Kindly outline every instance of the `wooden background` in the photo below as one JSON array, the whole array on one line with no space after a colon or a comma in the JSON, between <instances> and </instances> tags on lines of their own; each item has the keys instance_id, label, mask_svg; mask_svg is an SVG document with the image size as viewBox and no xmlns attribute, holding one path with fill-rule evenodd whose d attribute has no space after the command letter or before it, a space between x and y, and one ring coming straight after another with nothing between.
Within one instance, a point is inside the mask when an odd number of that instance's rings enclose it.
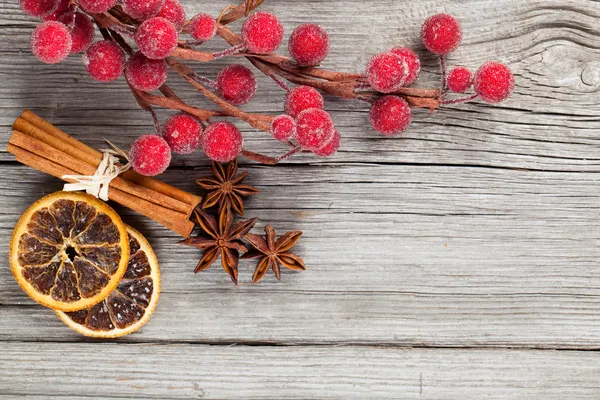
<instances>
[{"instance_id":1,"label":"wooden background","mask_svg":"<svg viewBox=\"0 0 600 400\"><path fill-rule=\"evenodd\" d=\"M360 72L371 55L399 44L414 47L424 61L419 86L437 86L439 71L435 58L425 52L419 40L420 23L433 12L450 12L462 20L464 43L449 60L475 69L486 60L503 60L515 72L517 85L511 100L496 106L478 103L446 108L431 114L419 109L410 128L401 138L385 139L370 130L364 104L327 98L327 105L344 137L341 150L331 160L302 156L275 167L243 165L261 194L249 200L247 215L261 217L256 233L268 222L280 230L300 229L306 233L297 249L309 268L304 273L284 272L280 283L270 274L260 285L250 285L253 263L240 264L240 287L234 287L219 266L197 275L192 273L200 251L176 245L177 236L120 207L126 221L143 232L154 246L162 267L163 293L153 319L139 332L115 341L88 340L71 331L51 313L25 296L14 282L7 263L8 238L18 217L32 201L61 187L59 181L17 164L4 150L0 154L0 398L213 398L281 398L556 399L600 399L600 222L598 218L600 203L600 2L588 0L457 0L453 1L343 0L315 1L267 0L261 9L279 14L288 33L301 22L319 22L331 35L333 51L323 65L328 68ZM148 115L138 109L122 80L105 86L89 80L77 55L54 67L37 62L28 50L29 37L37 22L21 14L15 0L0 0L0 121L4 149L14 118L28 107L90 145L100 147L104 136L124 148L137 136L152 129ZM177 159L164 178L185 189L196 190L192 180L207 173L208 161L198 153ZM283 92L262 76L257 95L244 109L274 114L282 111ZM263 134L242 125L249 148L279 154L285 149ZM229 3L185 0L188 16L203 11L215 15ZM174 75L168 82L191 103L209 105ZM228 61L195 67L212 78ZM223 42L217 39L209 48L223 49Z\"/></svg>"}]
</instances>

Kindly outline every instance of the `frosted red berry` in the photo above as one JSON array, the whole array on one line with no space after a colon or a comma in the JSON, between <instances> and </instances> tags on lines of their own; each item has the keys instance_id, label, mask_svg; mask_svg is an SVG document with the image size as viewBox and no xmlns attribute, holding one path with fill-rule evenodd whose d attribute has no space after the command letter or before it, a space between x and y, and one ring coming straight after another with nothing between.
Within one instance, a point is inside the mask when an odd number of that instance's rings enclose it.
<instances>
[{"instance_id":1,"label":"frosted red berry","mask_svg":"<svg viewBox=\"0 0 600 400\"><path fill-rule=\"evenodd\" d=\"M170 55L177 46L178 40L178 32L174 25L166 19L161 17L153 17L140 24L135 33L135 40L140 51L147 57L151 59L163 59Z\"/></svg>"},{"instance_id":2,"label":"frosted red berry","mask_svg":"<svg viewBox=\"0 0 600 400\"><path fill-rule=\"evenodd\" d=\"M234 160L238 155L242 149L243 141L242 134L236 126L230 122L224 121L221 121L210 124L206 129L201 140L202 147L207 156L211 159L218 162L228 162Z\"/></svg>"},{"instance_id":3,"label":"frosted red berry","mask_svg":"<svg viewBox=\"0 0 600 400\"><path fill-rule=\"evenodd\" d=\"M408 86L414 83L417 79L419 75L421 66L420 60L414 51L408 48L404 47L396 47L391 50L392 53L400 57L406 64L408 71L408 73L403 86Z\"/></svg>"},{"instance_id":4,"label":"frosted red berry","mask_svg":"<svg viewBox=\"0 0 600 400\"><path fill-rule=\"evenodd\" d=\"M324 105L324 97L315 89L308 86L297 86L286 95L285 108L286 113L292 117L295 118L303 111L310 108L316 108L323 109Z\"/></svg>"},{"instance_id":5,"label":"frosted red berry","mask_svg":"<svg viewBox=\"0 0 600 400\"><path fill-rule=\"evenodd\" d=\"M296 119L296 134L295 139L303 150L318 151L327 145L333 138L335 131L335 127L330 115L324 110L316 108L311 108L301 112Z\"/></svg>"},{"instance_id":6,"label":"frosted red berry","mask_svg":"<svg viewBox=\"0 0 600 400\"><path fill-rule=\"evenodd\" d=\"M393 136L402 132L407 128L411 121L411 111L407 102L398 96L388 95L378 98L372 105L369 114L370 121L373 129L386 136Z\"/></svg>"},{"instance_id":7,"label":"frosted red berry","mask_svg":"<svg viewBox=\"0 0 600 400\"><path fill-rule=\"evenodd\" d=\"M391 52L387 52L377 54L371 58L367 66L366 77L369 84L374 90L384 93L391 93L401 88L407 81L409 71L407 62L397 55Z\"/></svg>"},{"instance_id":8,"label":"frosted red berry","mask_svg":"<svg viewBox=\"0 0 600 400\"><path fill-rule=\"evenodd\" d=\"M329 50L329 36L323 28L316 24L310 24L306 23L299 26L295 29L290 37L288 44L288 49L291 56L299 66L314 66L319 64L327 57Z\"/></svg>"},{"instance_id":9,"label":"frosted red berry","mask_svg":"<svg viewBox=\"0 0 600 400\"><path fill-rule=\"evenodd\" d=\"M165 3L165 0L123 0L123 8L126 14L139 21L142 21L153 17L157 15L163 7Z\"/></svg>"},{"instance_id":10,"label":"frosted red berry","mask_svg":"<svg viewBox=\"0 0 600 400\"><path fill-rule=\"evenodd\" d=\"M145 92L157 89L164 84L168 75L167 63L163 60L155 60L145 57L140 51L131 56L125 65L125 75L128 81L134 88Z\"/></svg>"},{"instance_id":11,"label":"frosted red berry","mask_svg":"<svg viewBox=\"0 0 600 400\"><path fill-rule=\"evenodd\" d=\"M156 16L164 18L171 22L176 28L179 32L184 26L186 21L186 13L184 7L180 4L178 0L166 0L164 5Z\"/></svg>"},{"instance_id":12,"label":"frosted red berry","mask_svg":"<svg viewBox=\"0 0 600 400\"><path fill-rule=\"evenodd\" d=\"M262 12L257 12L246 19L242 27L242 37L245 45L250 52L260 54L265 54L274 52L282 43L284 30L282 25L277 17L273 14Z\"/></svg>"},{"instance_id":13,"label":"frosted red berry","mask_svg":"<svg viewBox=\"0 0 600 400\"><path fill-rule=\"evenodd\" d=\"M60 0L57 7L55 11L50 14L49 14L43 18L46 21L56 21L68 10L70 2L70 0Z\"/></svg>"},{"instance_id":14,"label":"frosted red berry","mask_svg":"<svg viewBox=\"0 0 600 400\"><path fill-rule=\"evenodd\" d=\"M459 66L454 68L448 73L447 80L447 85L450 90L457 93L463 93L467 91L472 85L472 73L468 68Z\"/></svg>"},{"instance_id":15,"label":"frosted red berry","mask_svg":"<svg viewBox=\"0 0 600 400\"><path fill-rule=\"evenodd\" d=\"M142 175L147 176L155 176L164 172L169 166L171 159L171 149L165 140L160 136L152 134L148 134L139 137L133 142L129 151L129 159L133 170Z\"/></svg>"},{"instance_id":16,"label":"frosted red berry","mask_svg":"<svg viewBox=\"0 0 600 400\"><path fill-rule=\"evenodd\" d=\"M84 65L89 75L94 79L101 82L110 82L120 77L123 73L125 62L125 55L122 49L115 43L108 40L103 40L95 43L88 48L82 57Z\"/></svg>"},{"instance_id":17,"label":"frosted red berry","mask_svg":"<svg viewBox=\"0 0 600 400\"><path fill-rule=\"evenodd\" d=\"M50 64L55 64L61 62L69 55L72 44L71 34L68 28L62 23L55 21L45 21L38 26L33 32L31 38L31 49L33 54L42 62Z\"/></svg>"},{"instance_id":18,"label":"frosted red berry","mask_svg":"<svg viewBox=\"0 0 600 400\"><path fill-rule=\"evenodd\" d=\"M276 140L284 142L289 140L296 136L296 122L291 116L287 115L279 115L274 118L271 124L270 129L270 133Z\"/></svg>"},{"instance_id":19,"label":"frosted red berry","mask_svg":"<svg viewBox=\"0 0 600 400\"><path fill-rule=\"evenodd\" d=\"M216 20L208 14L201 13L194 16L190 22L190 34L193 39L198 40L204 42L211 40L215 36L217 28Z\"/></svg>"},{"instance_id":20,"label":"frosted red berry","mask_svg":"<svg viewBox=\"0 0 600 400\"><path fill-rule=\"evenodd\" d=\"M59 4L59 0L20 0L19 2L22 10L27 14L34 17L44 17L54 12L57 8Z\"/></svg>"},{"instance_id":21,"label":"frosted red berry","mask_svg":"<svg viewBox=\"0 0 600 400\"><path fill-rule=\"evenodd\" d=\"M256 91L256 80L252 71L243 65L235 64L226 67L218 74L216 83L217 83L216 87L221 97L234 105L241 105L247 103L252 98Z\"/></svg>"},{"instance_id":22,"label":"frosted red berry","mask_svg":"<svg viewBox=\"0 0 600 400\"><path fill-rule=\"evenodd\" d=\"M320 157L327 157L331 156L335 154L339 148L341 144L341 136L339 132L335 130L333 137L328 144L321 149L313 152Z\"/></svg>"},{"instance_id":23,"label":"frosted red berry","mask_svg":"<svg viewBox=\"0 0 600 400\"><path fill-rule=\"evenodd\" d=\"M79 6L85 11L89 13L93 13L97 14L106 12L112 8L116 5L116 0L79 0Z\"/></svg>"},{"instance_id":24,"label":"frosted red berry","mask_svg":"<svg viewBox=\"0 0 600 400\"><path fill-rule=\"evenodd\" d=\"M72 39L72 44L70 52L72 54L79 53L87 49L93 43L95 31L93 23L86 14L79 12L75 13L75 19L73 19L73 12L67 12L60 17L58 21L64 24L68 27L74 22L70 30Z\"/></svg>"},{"instance_id":25,"label":"frosted red berry","mask_svg":"<svg viewBox=\"0 0 600 400\"><path fill-rule=\"evenodd\" d=\"M421 33L423 43L428 50L436 54L445 55L454 51L460 45L462 38L462 31L458 20L451 15L447 14L437 14L428 18L423 24Z\"/></svg>"},{"instance_id":26,"label":"frosted red berry","mask_svg":"<svg viewBox=\"0 0 600 400\"><path fill-rule=\"evenodd\" d=\"M502 101L509 97L514 88L515 82L514 76L510 69L504 64L497 62L487 62L480 67L477 71L474 78L474 88L476 93L485 101L491 103L497 103Z\"/></svg>"},{"instance_id":27,"label":"frosted red berry","mask_svg":"<svg viewBox=\"0 0 600 400\"><path fill-rule=\"evenodd\" d=\"M191 153L199 147L202 133L202 125L198 119L188 114L181 112L170 117L165 123L163 127L163 137L170 147L172 151L178 154L187 154Z\"/></svg>"}]
</instances>

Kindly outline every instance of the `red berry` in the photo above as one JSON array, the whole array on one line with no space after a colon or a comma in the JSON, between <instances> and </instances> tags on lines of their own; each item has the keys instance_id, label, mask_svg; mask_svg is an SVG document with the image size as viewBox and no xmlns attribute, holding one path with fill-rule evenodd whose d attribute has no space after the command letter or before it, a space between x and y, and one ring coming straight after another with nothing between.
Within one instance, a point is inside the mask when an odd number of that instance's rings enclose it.
<instances>
[{"instance_id":1,"label":"red berry","mask_svg":"<svg viewBox=\"0 0 600 400\"><path fill-rule=\"evenodd\" d=\"M120 77L123 72L125 64L125 54L121 48L115 43L107 40L97 42L90 46L82 56L85 68L90 76L94 79L101 82L110 82Z\"/></svg>"},{"instance_id":2,"label":"red berry","mask_svg":"<svg viewBox=\"0 0 600 400\"><path fill-rule=\"evenodd\" d=\"M236 126L230 122L224 121L219 121L208 126L203 135L201 140L203 150L210 159L220 162L228 162L234 160L238 155L242 149L243 141L242 134Z\"/></svg>"},{"instance_id":3,"label":"red berry","mask_svg":"<svg viewBox=\"0 0 600 400\"><path fill-rule=\"evenodd\" d=\"M78 11L75 15L75 19L71 29L72 45L70 52L72 54L79 53L87 49L93 42L95 32L93 23L87 15ZM73 12L66 12L57 20L69 27L73 20Z\"/></svg>"},{"instance_id":4,"label":"red berry","mask_svg":"<svg viewBox=\"0 0 600 400\"><path fill-rule=\"evenodd\" d=\"M43 18L46 21L57 21L61 15L65 13L69 7L70 1L71 0L60 0L58 5L55 11L48 15Z\"/></svg>"},{"instance_id":5,"label":"red berry","mask_svg":"<svg viewBox=\"0 0 600 400\"><path fill-rule=\"evenodd\" d=\"M293 57L299 66L314 66L320 64L326 57L329 51L329 37L326 31L318 25L314 24L302 24L295 29L290 37L288 44L289 53Z\"/></svg>"},{"instance_id":6,"label":"red berry","mask_svg":"<svg viewBox=\"0 0 600 400\"><path fill-rule=\"evenodd\" d=\"M226 67L218 74L216 83L217 83L216 87L221 97L234 105L241 105L247 103L254 96L256 89L256 81L253 72L245 66L237 64L233 64Z\"/></svg>"},{"instance_id":7,"label":"red berry","mask_svg":"<svg viewBox=\"0 0 600 400\"><path fill-rule=\"evenodd\" d=\"M409 71L408 67L408 63L404 61L401 57L391 52L377 54L371 58L367 66L367 80L371 87L377 91L384 93L391 93L401 88L407 81Z\"/></svg>"},{"instance_id":8,"label":"red berry","mask_svg":"<svg viewBox=\"0 0 600 400\"><path fill-rule=\"evenodd\" d=\"M163 127L163 137L173 151L178 154L190 154L200 146L200 143L202 131L202 125L198 119L188 114L181 112L170 117L165 123Z\"/></svg>"},{"instance_id":9,"label":"red berry","mask_svg":"<svg viewBox=\"0 0 600 400\"><path fill-rule=\"evenodd\" d=\"M109 10L116 5L116 0L79 0L79 6L85 11L89 13L99 14L105 12Z\"/></svg>"},{"instance_id":10,"label":"red berry","mask_svg":"<svg viewBox=\"0 0 600 400\"><path fill-rule=\"evenodd\" d=\"M163 7L165 3L165 0L123 0L123 9L128 15L137 20L142 21L153 17L157 15Z\"/></svg>"},{"instance_id":11,"label":"red berry","mask_svg":"<svg viewBox=\"0 0 600 400\"><path fill-rule=\"evenodd\" d=\"M179 32L184 26L186 21L186 15L185 10L178 0L166 0L164 6L157 15L159 17L165 18L173 24Z\"/></svg>"},{"instance_id":12,"label":"red berry","mask_svg":"<svg viewBox=\"0 0 600 400\"><path fill-rule=\"evenodd\" d=\"M324 100L322 95L314 88L307 86L297 86L287 94L285 102L285 110L287 114L294 118L295 118L303 111L310 108L318 108L323 109L324 105Z\"/></svg>"},{"instance_id":13,"label":"red berry","mask_svg":"<svg viewBox=\"0 0 600 400\"><path fill-rule=\"evenodd\" d=\"M270 133L276 140L284 142L289 140L296 136L296 122L291 116L287 115L279 115L274 118L271 124Z\"/></svg>"},{"instance_id":14,"label":"red berry","mask_svg":"<svg viewBox=\"0 0 600 400\"><path fill-rule=\"evenodd\" d=\"M328 145L333 138L335 131L335 127L329 113L321 109L315 108L311 108L301 112L296 119L297 126L295 139L303 149L311 151L317 151Z\"/></svg>"},{"instance_id":15,"label":"red berry","mask_svg":"<svg viewBox=\"0 0 600 400\"><path fill-rule=\"evenodd\" d=\"M408 70L408 74L405 81L404 86L408 86L414 83L417 79L419 75L421 66L420 60L418 56L411 49L403 47L396 47L390 51L400 57L406 63Z\"/></svg>"},{"instance_id":16,"label":"red berry","mask_svg":"<svg viewBox=\"0 0 600 400\"><path fill-rule=\"evenodd\" d=\"M20 0L20 6L23 12L31 16L36 17L43 17L47 16L52 13L56 10L59 4L59 0Z\"/></svg>"},{"instance_id":17,"label":"red berry","mask_svg":"<svg viewBox=\"0 0 600 400\"><path fill-rule=\"evenodd\" d=\"M31 45L32 53L41 61L45 63L52 64L60 63L69 55L72 44L71 34L65 25L56 21L45 21L38 26L33 32L31 38Z\"/></svg>"},{"instance_id":18,"label":"red berry","mask_svg":"<svg viewBox=\"0 0 600 400\"><path fill-rule=\"evenodd\" d=\"M404 131L408 126L411 121L411 111L407 102L398 96L388 95L378 98L372 105L369 114L371 125L377 131L386 136L394 136Z\"/></svg>"},{"instance_id":19,"label":"red berry","mask_svg":"<svg viewBox=\"0 0 600 400\"><path fill-rule=\"evenodd\" d=\"M135 40L141 52L147 57L151 59L163 59L170 55L177 46L178 40L178 35L177 30L173 24L166 19L161 17L153 17L143 22L137 29L135 35Z\"/></svg>"},{"instance_id":20,"label":"red berry","mask_svg":"<svg viewBox=\"0 0 600 400\"><path fill-rule=\"evenodd\" d=\"M462 38L462 31L459 22L452 16L448 14L437 14L428 18L424 23L422 27L422 40L426 48L433 53L441 55L445 55L454 51L460 45Z\"/></svg>"},{"instance_id":21,"label":"red berry","mask_svg":"<svg viewBox=\"0 0 600 400\"><path fill-rule=\"evenodd\" d=\"M157 89L164 84L168 75L167 63L163 60L154 60L146 58L140 51L131 56L125 66L125 75L128 81L134 88L145 92Z\"/></svg>"},{"instance_id":22,"label":"red berry","mask_svg":"<svg viewBox=\"0 0 600 400\"><path fill-rule=\"evenodd\" d=\"M245 45L250 52L260 54L265 54L274 52L281 44L283 40L283 27L277 17L273 14L262 12L257 12L246 19L242 27L242 37Z\"/></svg>"},{"instance_id":23,"label":"red berry","mask_svg":"<svg viewBox=\"0 0 600 400\"><path fill-rule=\"evenodd\" d=\"M190 22L190 34L193 39L205 42L211 40L215 36L217 28L216 20L208 14L201 13L194 16Z\"/></svg>"},{"instance_id":24,"label":"red berry","mask_svg":"<svg viewBox=\"0 0 600 400\"><path fill-rule=\"evenodd\" d=\"M464 93L471 87L472 83L472 73L468 68L459 66L452 69L449 73L447 77L447 85L450 90L454 92L460 93Z\"/></svg>"},{"instance_id":25,"label":"red berry","mask_svg":"<svg viewBox=\"0 0 600 400\"><path fill-rule=\"evenodd\" d=\"M326 146L321 149L313 152L318 156L321 157L327 157L331 156L335 154L339 148L341 144L341 136L339 132L335 129L334 135L332 139Z\"/></svg>"},{"instance_id":26,"label":"red berry","mask_svg":"<svg viewBox=\"0 0 600 400\"><path fill-rule=\"evenodd\" d=\"M171 158L171 150L165 140L158 135L150 134L146 134L138 138L133 142L129 151L129 158L133 170L142 175L147 176L155 176L164 172L170 164Z\"/></svg>"},{"instance_id":27,"label":"red berry","mask_svg":"<svg viewBox=\"0 0 600 400\"><path fill-rule=\"evenodd\" d=\"M487 62L480 67L477 71L474 78L474 88L476 93L485 101L491 103L497 103L502 101L509 97L514 88L515 82L514 76L510 69L502 63L496 62Z\"/></svg>"}]
</instances>

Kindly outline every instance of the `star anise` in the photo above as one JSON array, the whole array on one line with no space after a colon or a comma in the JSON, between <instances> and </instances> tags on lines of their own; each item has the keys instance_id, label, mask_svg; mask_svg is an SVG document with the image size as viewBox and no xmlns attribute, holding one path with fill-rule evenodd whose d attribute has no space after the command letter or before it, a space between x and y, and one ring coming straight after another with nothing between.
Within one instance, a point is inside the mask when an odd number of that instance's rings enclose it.
<instances>
[{"instance_id":1,"label":"star anise","mask_svg":"<svg viewBox=\"0 0 600 400\"><path fill-rule=\"evenodd\" d=\"M236 176L238 169L238 164L237 159L226 165L214 162L212 164L212 171L214 176L209 176L200 178L195 182L208 192L202 205L203 210L218 204L219 210L219 214L226 208L231 207L234 211L240 215L244 216L244 208L243 197L257 194L259 190L249 185L241 183L249 175L247 171L242 172Z\"/></svg>"},{"instance_id":2,"label":"star anise","mask_svg":"<svg viewBox=\"0 0 600 400\"><path fill-rule=\"evenodd\" d=\"M228 207L219 214L218 222L215 217L200 210L194 211L197 220L203 232L195 237L184 240L178 243L189 246L196 247L204 251L201 259L195 269L195 273L209 268L217 259L220 255L223 269L228 273L233 283L237 285L239 256L239 252L248 252L248 248L240 241L250 230L256 222L257 218L239 222L234 225L234 216L230 208Z\"/></svg>"},{"instance_id":3,"label":"star anise","mask_svg":"<svg viewBox=\"0 0 600 400\"><path fill-rule=\"evenodd\" d=\"M254 284L262 279L271 267L277 279L280 280L280 265L293 270L305 270L304 262L300 257L289 251L296 243L302 235L302 231L294 231L288 232L283 235L276 241L276 233L274 229L270 224L264 227L266 237L248 233L244 238L255 248L241 257L243 258L250 258L261 257L258 263L252 278Z\"/></svg>"}]
</instances>

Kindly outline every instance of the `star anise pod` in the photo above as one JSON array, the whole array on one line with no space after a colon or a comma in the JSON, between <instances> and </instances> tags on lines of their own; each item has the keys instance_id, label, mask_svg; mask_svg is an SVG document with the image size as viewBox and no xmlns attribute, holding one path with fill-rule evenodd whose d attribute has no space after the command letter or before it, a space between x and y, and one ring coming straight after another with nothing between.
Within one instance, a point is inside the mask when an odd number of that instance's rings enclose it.
<instances>
[{"instance_id":1,"label":"star anise pod","mask_svg":"<svg viewBox=\"0 0 600 400\"><path fill-rule=\"evenodd\" d=\"M249 185L241 184L248 174L247 170L237 175L238 167L237 159L225 165L215 162L212 163L212 171L214 176L209 176L201 178L195 181L201 187L209 192L205 197L202 207L204 209L210 208L218 204L219 210L219 214L229 207L233 208L235 212L242 216L244 215L244 208L243 197L257 194L259 190Z\"/></svg>"},{"instance_id":2,"label":"star anise pod","mask_svg":"<svg viewBox=\"0 0 600 400\"><path fill-rule=\"evenodd\" d=\"M228 207L219 214L218 222L215 217L200 210L195 210L194 213L202 231L198 236L184 240L178 243L189 246L196 247L204 251L201 259L195 269L195 273L209 268L217 259L220 255L223 269L228 273L233 283L237 285L239 256L239 252L248 252L248 248L240 241L250 230L256 222L257 218L239 222L234 225L234 216L230 208Z\"/></svg>"},{"instance_id":3,"label":"star anise pod","mask_svg":"<svg viewBox=\"0 0 600 400\"><path fill-rule=\"evenodd\" d=\"M266 237L248 233L245 238L255 249L243 255L243 259L261 257L258 263L252 278L253 283L259 282L271 267L277 279L280 280L280 265L293 270L305 270L304 261L289 250L293 247L302 235L302 231L294 231L288 232L281 236L276 240L276 233L274 229L270 224L264 227Z\"/></svg>"}]
</instances>

